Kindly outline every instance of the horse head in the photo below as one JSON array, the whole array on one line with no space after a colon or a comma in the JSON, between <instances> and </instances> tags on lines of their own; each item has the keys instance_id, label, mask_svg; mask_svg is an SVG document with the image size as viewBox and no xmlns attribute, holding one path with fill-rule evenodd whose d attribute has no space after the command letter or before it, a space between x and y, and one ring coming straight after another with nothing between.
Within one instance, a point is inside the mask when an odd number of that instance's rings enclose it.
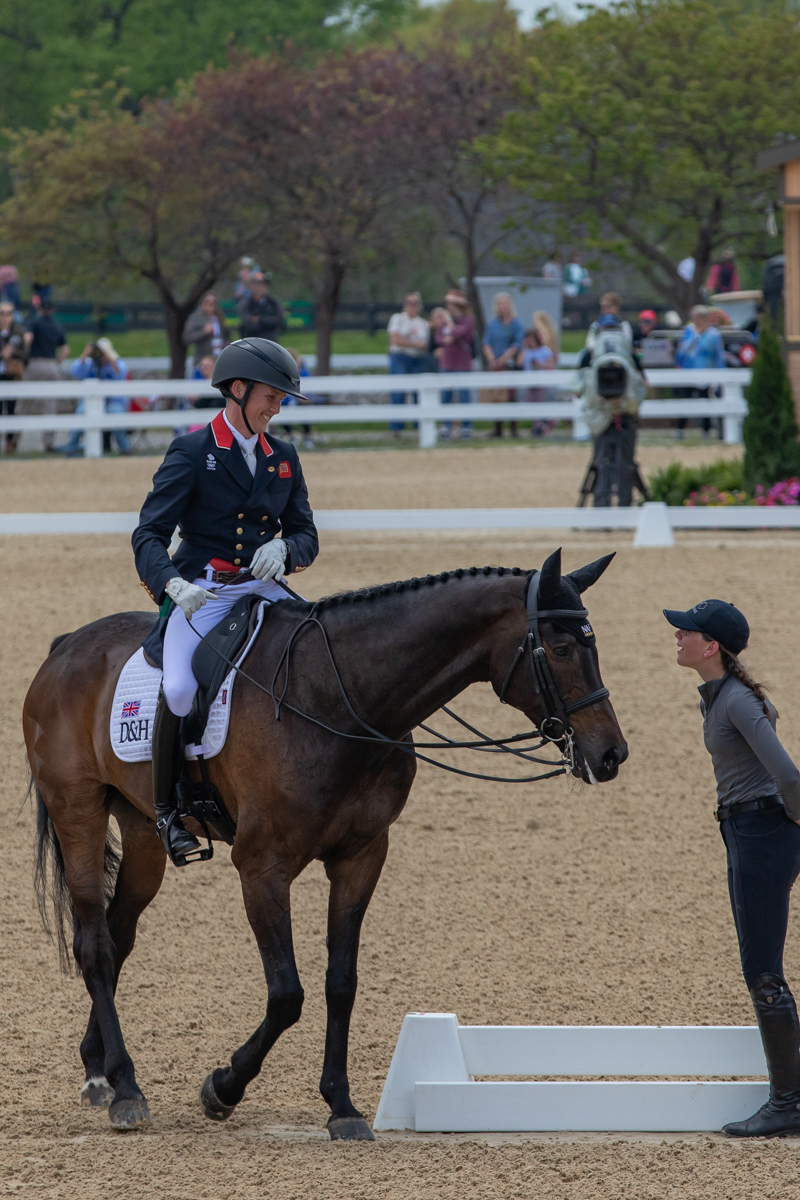
<instances>
[{"instance_id":1,"label":"horse head","mask_svg":"<svg viewBox=\"0 0 800 1200\"><path fill-rule=\"evenodd\" d=\"M608 555L566 575L561 574L561 549L548 556L540 571L529 573L525 596L527 610L523 618L528 629L523 631L520 618L524 614L515 613L513 638L499 646L491 680L500 697L522 711L538 727L552 735L571 730L573 742L573 774L589 784L613 780L629 752L601 677L595 635L581 597L604 572L615 555ZM516 660L507 652L514 638L521 649ZM566 739L553 739L566 746ZM510 676L507 668L515 661Z\"/></svg>"}]
</instances>

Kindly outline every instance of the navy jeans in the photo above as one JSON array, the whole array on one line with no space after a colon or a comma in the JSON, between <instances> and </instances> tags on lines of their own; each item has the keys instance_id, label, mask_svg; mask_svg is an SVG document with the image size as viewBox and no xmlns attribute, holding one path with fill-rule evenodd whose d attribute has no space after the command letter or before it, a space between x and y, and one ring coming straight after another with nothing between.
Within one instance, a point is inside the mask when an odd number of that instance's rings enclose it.
<instances>
[{"instance_id":1,"label":"navy jeans","mask_svg":"<svg viewBox=\"0 0 800 1200\"><path fill-rule=\"evenodd\" d=\"M470 391L467 389L447 390L441 392L441 404L457 403L466 404L470 403ZM472 429L472 421L464 421L462 424L463 429L468 430ZM448 431L451 429L452 423L448 421L444 423L443 427ZM457 400L453 398L457 396Z\"/></svg>"},{"instance_id":2,"label":"navy jeans","mask_svg":"<svg viewBox=\"0 0 800 1200\"><path fill-rule=\"evenodd\" d=\"M800 871L800 828L781 808L755 811L721 821L720 829L727 849L729 894L739 943L743 973L748 989L759 975L770 972L783 978L783 954L788 922L791 889Z\"/></svg>"},{"instance_id":3,"label":"navy jeans","mask_svg":"<svg viewBox=\"0 0 800 1200\"><path fill-rule=\"evenodd\" d=\"M426 359L421 356L408 355L400 352L391 352L389 358L389 370L391 375L419 374L424 371L426 364ZM392 405L405 405L406 392L392 392L390 399ZM392 422L389 427L393 431L400 431L405 427L404 423ZM412 403L416 404L418 400L416 393L412 393Z\"/></svg>"}]
</instances>

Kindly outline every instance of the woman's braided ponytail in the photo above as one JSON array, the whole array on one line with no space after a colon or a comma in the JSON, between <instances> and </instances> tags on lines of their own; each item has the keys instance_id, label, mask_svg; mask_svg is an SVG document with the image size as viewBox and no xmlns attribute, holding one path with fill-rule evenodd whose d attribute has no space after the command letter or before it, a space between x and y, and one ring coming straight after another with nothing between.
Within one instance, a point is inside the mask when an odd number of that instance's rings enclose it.
<instances>
[{"instance_id":1,"label":"woman's braided ponytail","mask_svg":"<svg viewBox=\"0 0 800 1200\"><path fill-rule=\"evenodd\" d=\"M723 667L726 671L734 676L754 693L761 703L765 716L770 717L770 710L764 690L764 685L757 683L748 672L740 661L737 656L728 651L720 645L720 653Z\"/></svg>"}]
</instances>

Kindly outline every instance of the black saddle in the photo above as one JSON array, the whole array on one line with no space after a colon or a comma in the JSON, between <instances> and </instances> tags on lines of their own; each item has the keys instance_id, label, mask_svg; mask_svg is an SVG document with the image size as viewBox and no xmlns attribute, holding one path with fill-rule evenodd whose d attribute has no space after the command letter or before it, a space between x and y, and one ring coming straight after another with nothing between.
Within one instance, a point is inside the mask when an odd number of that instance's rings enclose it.
<instances>
[{"instance_id":1,"label":"black saddle","mask_svg":"<svg viewBox=\"0 0 800 1200\"><path fill-rule=\"evenodd\" d=\"M257 595L251 594L241 599L221 621L209 631L194 652L192 659L192 670L199 686L190 712L185 719L183 729L186 744L200 743L207 724L210 708L223 682L247 641L257 618L257 607L262 598Z\"/></svg>"}]
</instances>

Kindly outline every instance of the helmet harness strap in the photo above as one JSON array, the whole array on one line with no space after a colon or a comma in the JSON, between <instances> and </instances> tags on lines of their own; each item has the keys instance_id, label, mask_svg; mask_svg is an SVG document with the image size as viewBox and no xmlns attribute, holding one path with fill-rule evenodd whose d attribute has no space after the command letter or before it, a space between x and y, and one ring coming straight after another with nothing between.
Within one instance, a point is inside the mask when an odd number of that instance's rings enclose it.
<instances>
[{"instance_id":1,"label":"helmet harness strap","mask_svg":"<svg viewBox=\"0 0 800 1200\"><path fill-rule=\"evenodd\" d=\"M257 436L255 432L252 428L247 418L245 410L256 381L251 380L246 382L245 392L242 398L240 399L233 395L227 385L220 385L219 389L226 399L233 400L240 408L242 413L242 417L251 436Z\"/></svg>"}]
</instances>

